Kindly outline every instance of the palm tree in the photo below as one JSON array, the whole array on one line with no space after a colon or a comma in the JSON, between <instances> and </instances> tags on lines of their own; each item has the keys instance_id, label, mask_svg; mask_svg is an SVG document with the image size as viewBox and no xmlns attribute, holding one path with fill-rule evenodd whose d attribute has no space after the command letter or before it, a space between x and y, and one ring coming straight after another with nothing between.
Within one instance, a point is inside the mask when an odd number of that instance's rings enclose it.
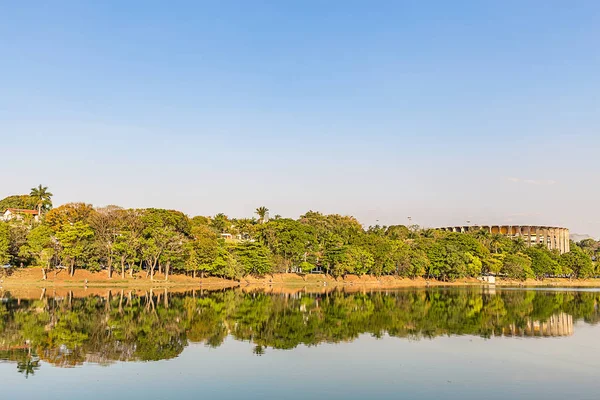
<instances>
[{"instance_id":1,"label":"palm tree","mask_svg":"<svg viewBox=\"0 0 600 400\"><path fill-rule=\"evenodd\" d=\"M491 236L489 243L490 251L494 253L498 253L498 251L501 247L503 240L504 237L500 234L496 233Z\"/></svg>"},{"instance_id":2,"label":"palm tree","mask_svg":"<svg viewBox=\"0 0 600 400\"><path fill-rule=\"evenodd\" d=\"M521 237L518 237L514 240L513 247L516 252L524 252L527 248L525 240Z\"/></svg>"},{"instance_id":3,"label":"palm tree","mask_svg":"<svg viewBox=\"0 0 600 400\"><path fill-rule=\"evenodd\" d=\"M38 215L41 215L42 209L48 209L52 207L51 197L54 195L48 191L48 187L40 185L31 189L30 196L32 198L35 200L38 212Z\"/></svg>"},{"instance_id":4,"label":"palm tree","mask_svg":"<svg viewBox=\"0 0 600 400\"><path fill-rule=\"evenodd\" d=\"M265 207L264 206L257 208L255 212L259 217L259 223L264 223L269 210Z\"/></svg>"},{"instance_id":5,"label":"palm tree","mask_svg":"<svg viewBox=\"0 0 600 400\"><path fill-rule=\"evenodd\" d=\"M31 354L24 360L18 361L17 365L17 369L19 373L23 373L27 379L30 375L34 375L36 370L38 370L40 366L39 360L31 357Z\"/></svg>"},{"instance_id":6,"label":"palm tree","mask_svg":"<svg viewBox=\"0 0 600 400\"><path fill-rule=\"evenodd\" d=\"M473 236L486 247L489 249L490 247L491 236L487 229L479 229L478 231L474 232Z\"/></svg>"}]
</instances>

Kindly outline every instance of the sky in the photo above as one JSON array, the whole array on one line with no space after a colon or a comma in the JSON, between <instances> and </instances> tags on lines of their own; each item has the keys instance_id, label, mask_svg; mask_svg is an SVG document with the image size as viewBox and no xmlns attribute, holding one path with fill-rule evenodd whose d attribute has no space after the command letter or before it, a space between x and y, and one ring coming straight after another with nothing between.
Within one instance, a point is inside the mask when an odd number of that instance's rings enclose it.
<instances>
[{"instance_id":1,"label":"sky","mask_svg":"<svg viewBox=\"0 0 600 400\"><path fill-rule=\"evenodd\" d=\"M364 225L414 223L429 227L470 224L529 224L566 226L573 232L600 237L600 50L600 2L594 1L290 1L81 1L19 2L0 0L0 146L3 168L0 197L26 192L39 183L50 187L56 205L72 201L129 207L157 207L182 210L191 216L225 213L233 217L251 216L256 207L267 206L272 214L295 218L309 210L356 216Z\"/></svg>"}]
</instances>

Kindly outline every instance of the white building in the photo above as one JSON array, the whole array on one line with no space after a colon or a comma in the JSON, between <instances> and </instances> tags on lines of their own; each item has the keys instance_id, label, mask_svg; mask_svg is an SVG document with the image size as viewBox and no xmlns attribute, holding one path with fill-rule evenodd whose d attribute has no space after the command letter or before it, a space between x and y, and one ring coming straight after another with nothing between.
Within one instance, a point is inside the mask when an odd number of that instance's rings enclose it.
<instances>
[{"instance_id":1,"label":"white building","mask_svg":"<svg viewBox=\"0 0 600 400\"><path fill-rule=\"evenodd\" d=\"M33 218L37 222L39 219L38 211L36 210L10 208L9 208L0 215L0 219L6 222L13 220L18 220L20 221L24 219L29 216Z\"/></svg>"}]
</instances>

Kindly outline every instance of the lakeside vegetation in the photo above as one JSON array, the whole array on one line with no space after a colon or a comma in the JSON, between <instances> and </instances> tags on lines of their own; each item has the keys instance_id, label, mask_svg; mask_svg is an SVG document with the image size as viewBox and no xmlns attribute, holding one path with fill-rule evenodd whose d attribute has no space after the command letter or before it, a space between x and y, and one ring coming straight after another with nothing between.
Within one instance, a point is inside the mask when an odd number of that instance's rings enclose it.
<instances>
[{"instance_id":1,"label":"lakeside vegetation","mask_svg":"<svg viewBox=\"0 0 600 400\"><path fill-rule=\"evenodd\" d=\"M548 321L553 317L566 314L572 317L572 321L582 320L590 324L599 323L600 315L597 305L600 300L600 292L503 290L492 293L478 289L423 289L348 294L341 291L318 294L269 295L262 292L246 292L240 289L213 292L201 291L173 294L162 291L107 291L106 295L85 297L43 295L37 300L15 299L8 294L0 305L0 358L15 361L21 373L32 373L38 368L40 359L54 365L67 367L89 362L108 364L115 361L151 361L177 357L189 343L203 343L214 348L222 345L227 336L254 344L254 353L261 355L269 348L291 349L301 345L313 346L323 343L335 343L354 340L363 333L377 337L388 336L417 340L447 335L473 335L487 338L504 335L542 336L549 333L531 331L532 324Z\"/></svg>"},{"instance_id":2,"label":"lakeside vegetation","mask_svg":"<svg viewBox=\"0 0 600 400\"><path fill-rule=\"evenodd\" d=\"M115 274L124 277L142 271L149 280L153 280L158 272L166 281L173 272L197 277L212 276L237 280L247 275L262 276L273 273L307 273L317 270L335 277L350 275L388 275L449 281L486 274L496 274L512 279L543 279L549 277L590 278L599 275L600 242L589 239L571 245L571 251L562 255L541 245L528 247L522 238L512 239L482 230L465 233L456 233L403 225L363 227L355 218L336 214L326 215L311 210L295 220L278 216L268 220L268 209L262 206L256 210L256 218L231 218L224 214L189 217L180 211L160 209L126 209L116 206L95 208L86 203L69 203L53 208L49 189L40 185L28 195L11 196L0 201L0 208L32 209L39 211L39 221L33 215L23 215L6 222L0 222L0 263L19 267L42 266L42 280L52 270L67 269L72 277L78 268L93 271L105 270L109 279Z\"/></svg>"}]
</instances>

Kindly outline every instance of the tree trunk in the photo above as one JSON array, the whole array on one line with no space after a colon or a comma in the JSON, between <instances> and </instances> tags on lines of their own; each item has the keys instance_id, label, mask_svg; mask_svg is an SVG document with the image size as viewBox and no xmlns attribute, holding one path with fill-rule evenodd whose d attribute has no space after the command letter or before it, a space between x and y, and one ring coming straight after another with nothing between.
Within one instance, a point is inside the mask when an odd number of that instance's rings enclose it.
<instances>
[{"instance_id":1,"label":"tree trunk","mask_svg":"<svg viewBox=\"0 0 600 400\"><path fill-rule=\"evenodd\" d=\"M124 279L125 277L125 256L122 256L121 259L121 278Z\"/></svg>"},{"instance_id":2,"label":"tree trunk","mask_svg":"<svg viewBox=\"0 0 600 400\"><path fill-rule=\"evenodd\" d=\"M165 266L165 281L168 281L170 265L170 261L168 261Z\"/></svg>"},{"instance_id":3,"label":"tree trunk","mask_svg":"<svg viewBox=\"0 0 600 400\"><path fill-rule=\"evenodd\" d=\"M73 277L74 275L75 264L75 260L73 258L71 261L71 265L70 276Z\"/></svg>"},{"instance_id":4,"label":"tree trunk","mask_svg":"<svg viewBox=\"0 0 600 400\"><path fill-rule=\"evenodd\" d=\"M192 273L194 275L192 275L195 280L196 276L196 270L194 269Z\"/></svg>"},{"instance_id":5,"label":"tree trunk","mask_svg":"<svg viewBox=\"0 0 600 400\"><path fill-rule=\"evenodd\" d=\"M158 263L158 274L161 274L162 272L162 264L160 263Z\"/></svg>"},{"instance_id":6,"label":"tree trunk","mask_svg":"<svg viewBox=\"0 0 600 400\"><path fill-rule=\"evenodd\" d=\"M154 272L156 265L158 262L158 257L156 257L151 267L150 272L150 278L152 282L154 278Z\"/></svg>"},{"instance_id":7,"label":"tree trunk","mask_svg":"<svg viewBox=\"0 0 600 400\"><path fill-rule=\"evenodd\" d=\"M44 281L47 280L47 275L46 268L43 267L42 269L43 279Z\"/></svg>"},{"instance_id":8,"label":"tree trunk","mask_svg":"<svg viewBox=\"0 0 600 400\"><path fill-rule=\"evenodd\" d=\"M124 294L123 288L120 293L119 306L119 313L122 314L123 310L122 306Z\"/></svg>"}]
</instances>

